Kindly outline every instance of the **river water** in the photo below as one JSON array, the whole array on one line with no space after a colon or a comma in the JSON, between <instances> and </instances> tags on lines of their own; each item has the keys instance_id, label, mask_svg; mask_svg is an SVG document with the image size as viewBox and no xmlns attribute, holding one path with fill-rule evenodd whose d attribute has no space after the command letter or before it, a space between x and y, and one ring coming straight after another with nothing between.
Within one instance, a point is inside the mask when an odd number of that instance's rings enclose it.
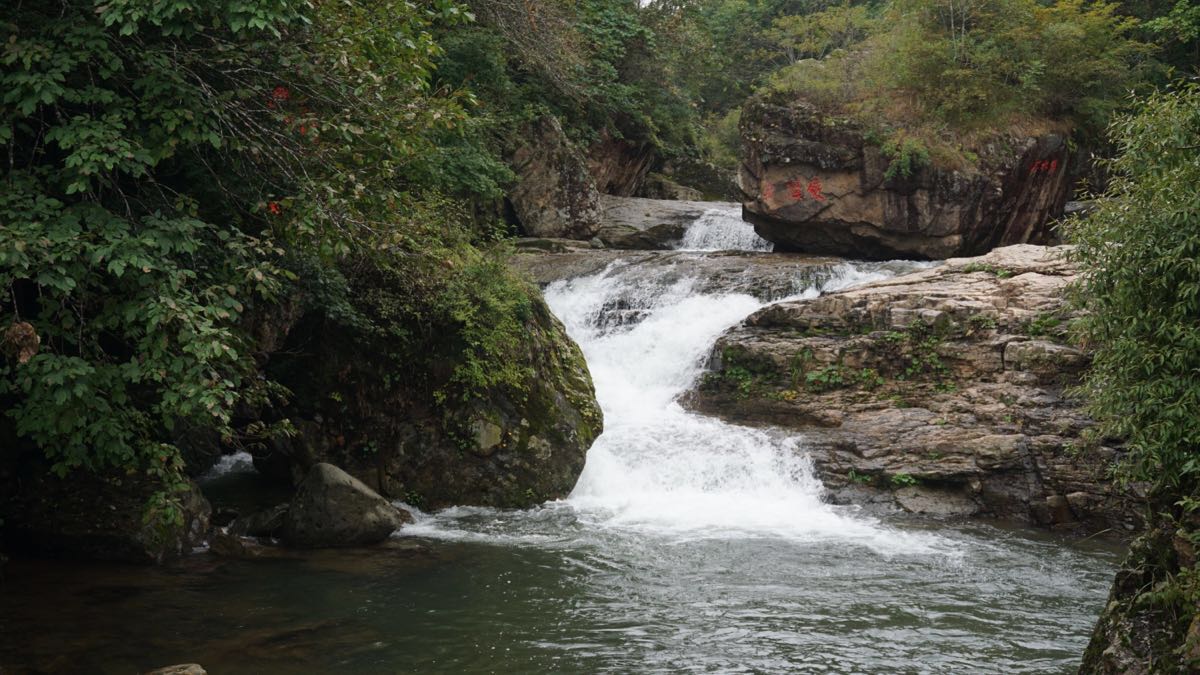
<instances>
[{"instance_id":1,"label":"river water","mask_svg":"<svg viewBox=\"0 0 1200 675\"><path fill-rule=\"evenodd\" d=\"M619 261L597 274L547 287L546 299L585 353L605 416L605 431L591 448L582 477L568 499L525 511L460 508L418 516L386 547L230 562L201 553L166 569L18 562L10 566L0 625L0 667L122 673L180 661L199 661L213 673L306 672L589 672L1050 673L1075 669L1118 562L1116 547L1098 542L1072 542L1032 530L984 524L937 524L828 505L805 454L803 436L736 426L685 411L676 399L694 383L717 336L766 303L762 298L703 290L694 279L665 274L660 284ZM769 250L731 210L714 209L696 222L680 247L689 250ZM792 289L800 298L890 276L914 265L845 263ZM254 491L253 468L230 459L209 478L215 501Z\"/></svg>"}]
</instances>

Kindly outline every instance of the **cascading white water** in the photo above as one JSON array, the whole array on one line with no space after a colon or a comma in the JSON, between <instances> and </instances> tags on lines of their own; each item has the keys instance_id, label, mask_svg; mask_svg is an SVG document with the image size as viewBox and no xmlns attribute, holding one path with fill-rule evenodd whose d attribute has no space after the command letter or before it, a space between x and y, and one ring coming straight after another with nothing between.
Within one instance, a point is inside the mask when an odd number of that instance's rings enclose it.
<instances>
[{"instance_id":1,"label":"cascading white water","mask_svg":"<svg viewBox=\"0 0 1200 675\"><path fill-rule=\"evenodd\" d=\"M814 477L800 438L726 423L685 411L676 400L700 375L709 350L719 335L764 304L749 295L699 294L688 279L663 288L624 278L619 262L597 275L553 284L546 291L546 299L585 353L605 418L605 430L591 448L583 474L567 501L589 525L615 527L674 537L772 536L795 540L838 540L861 543L882 552L929 550L929 539L882 528L871 520L846 515L821 501L822 486ZM889 274L842 265L824 287L842 287ZM645 318L632 325L604 321L605 309L615 304L642 309Z\"/></svg>"},{"instance_id":2,"label":"cascading white water","mask_svg":"<svg viewBox=\"0 0 1200 675\"><path fill-rule=\"evenodd\" d=\"M945 552L944 542L935 536L903 532L822 502L822 484L815 478L801 436L734 425L687 411L676 400L695 383L718 336L767 303L747 294L712 292L707 286L665 267L657 278L641 266L617 260L598 274L552 283L545 291L546 300L586 355L606 426L589 451L584 471L567 500L548 504L549 512L530 511L499 517L493 510L465 507L432 514L417 513L417 522L401 530L402 535L546 545L562 538L555 518L569 517L590 531L631 532L674 541L699 538L777 538L791 541L857 543L883 554ZM679 249L762 251L770 248L732 206L712 209L691 225ZM792 298L813 297L825 291L889 277L914 265L844 263Z\"/></svg>"},{"instance_id":3,"label":"cascading white water","mask_svg":"<svg viewBox=\"0 0 1200 675\"><path fill-rule=\"evenodd\" d=\"M774 248L772 244L758 236L751 224L741 218L741 206L737 204L724 204L710 209L693 222L686 231L678 249L690 251L716 251L731 250L769 252Z\"/></svg>"}]
</instances>

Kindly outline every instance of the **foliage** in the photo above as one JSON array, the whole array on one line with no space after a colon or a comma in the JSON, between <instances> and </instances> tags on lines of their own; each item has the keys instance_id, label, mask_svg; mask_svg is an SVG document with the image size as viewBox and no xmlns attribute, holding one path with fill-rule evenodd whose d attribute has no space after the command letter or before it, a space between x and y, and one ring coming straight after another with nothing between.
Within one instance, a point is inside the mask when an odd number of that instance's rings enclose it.
<instances>
[{"instance_id":1,"label":"foliage","mask_svg":"<svg viewBox=\"0 0 1200 675\"><path fill-rule=\"evenodd\" d=\"M997 266L993 264L989 263L972 262L962 267L962 272L969 273L981 272L990 274L1000 279L1005 279L1013 276L1013 271L1009 269Z\"/></svg>"},{"instance_id":2,"label":"foliage","mask_svg":"<svg viewBox=\"0 0 1200 675\"><path fill-rule=\"evenodd\" d=\"M1099 437L1123 439L1128 452L1119 475L1149 485L1149 528L1126 563L1143 582L1128 586L1121 603L1113 603L1102 621L1115 620L1107 614L1134 616L1163 672L1191 672L1197 664L1184 662L1195 651L1184 642L1200 601L1196 563L1174 553L1182 549L1174 541L1196 541L1200 487L1200 323L1200 189L1200 164L1195 160L1200 143L1200 87L1190 83L1151 96L1137 104L1134 113L1117 119L1110 129L1119 152L1110 189L1090 216L1072 221L1066 229L1083 272L1075 290L1077 303L1087 311L1079 324L1084 340L1094 348L1094 361L1082 388L1099 425ZM1097 659L1095 640L1087 658Z\"/></svg>"},{"instance_id":3,"label":"foliage","mask_svg":"<svg viewBox=\"0 0 1200 675\"><path fill-rule=\"evenodd\" d=\"M468 212L444 195L497 197L507 174L493 158L476 154L445 161L456 144L471 147L481 131L466 110L475 103L468 92L429 86L440 50L432 29L468 21L468 13L449 0L310 3L302 0L145 2L118 0L100 5L82 1L17 4L0 12L4 40L0 134L7 160L0 197L0 303L13 324L30 325L41 341L39 354L0 367L0 401L17 433L43 450L61 475L74 469L145 469L165 482L146 510L155 520L176 520L175 501L183 467L177 440L195 428L215 429L229 442L270 429L238 429L233 414L243 404L258 405L282 392L258 376L247 324L273 304L315 283L329 315L348 322L362 319L347 300L349 276L373 267L396 266L411 274L409 304L439 317L458 353L452 396L509 380L509 348L520 343L515 327L528 291L471 246L491 234L471 229Z\"/></svg>"},{"instance_id":4,"label":"foliage","mask_svg":"<svg viewBox=\"0 0 1200 675\"><path fill-rule=\"evenodd\" d=\"M1200 316L1200 232L1200 168L1195 161L1200 143L1200 88L1188 85L1150 97L1138 105L1137 113L1119 118L1111 129L1121 154L1111 165L1115 174L1109 191L1089 218L1072 221L1066 232L1077 247L1075 254L1086 270L1078 289L1079 299L1089 311L1079 326L1096 351L1085 389L1107 436L1125 438L1131 453L1130 476L1189 494L1200 478L1200 330L1194 317Z\"/></svg>"},{"instance_id":5,"label":"foliage","mask_svg":"<svg viewBox=\"0 0 1200 675\"><path fill-rule=\"evenodd\" d=\"M916 171L930 163L930 156L929 151L921 140L902 133L894 135L881 145L881 152L890 162L884 174L885 179L910 178Z\"/></svg>"},{"instance_id":6,"label":"foliage","mask_svg":"<svg viewBox=\"0 0 1200 675\"><path fill-rule=\"evenodd\" d=\"M782 68L772 76L768 90L776 95L801 95L828 111L859 120L892 159L888 177L904 176L926 162L960 169L977 161L973 147L998 129L1044 130L1076 127L1095 134L1141 75L1151 47L1133 38L1137 20L1121 15L1114 3L1072 0L1044 3L1033 0L895 0L886 6L880 19L872 20L863 8L841 8L855 15L852 29L828 29L803 43L812 55L819 53L818 46L850 33L859 47L833 52L821 60L803 60ZM805 30L817 30L818 23L804 23Z\"/></svg>"},{"instance_id":7,"label":"foliage","mask_svg":"<svg viewBox=\"0 0 1200 675\"><path fill-rule=\"evenodd\" d=\"M770 30L765 32L766 37L776 43L785 52L788 64L804 59L823 59L836 50L850 49L861 42L874 30L873 18L866 6L846 2L812 14L788 14L775 19Z\"/></svg>"}]
</instances>

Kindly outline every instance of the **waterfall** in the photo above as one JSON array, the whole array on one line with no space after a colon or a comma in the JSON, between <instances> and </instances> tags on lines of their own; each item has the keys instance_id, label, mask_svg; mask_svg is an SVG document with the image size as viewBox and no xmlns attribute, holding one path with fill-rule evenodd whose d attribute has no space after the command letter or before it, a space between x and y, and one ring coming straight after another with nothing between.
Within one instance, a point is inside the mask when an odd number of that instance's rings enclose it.
<instances>
[{"instance_id":1,"label":"waterfall","mask_svg":"<svg viewBox=\"0 0 1200 675\"><path fill-rule=\"evenodd\" d=\"M765 304L749 295L699 293L690 279L655 288L640 278L627 279L620 262L595 275L556 283L546 289L546 299L584 351L605 417L605 430L590 449L585 469L567 502L590 526L626 529L656 535L718 537L770 536L793 540L833 539L859 542L881 551L924 547L918 537L900 537L869 520L842 513L821 500L822 490L798 436L734 425L684 410L676 399L694 384L717 337ZM825 282L798 297L813 297L822 291L891 275L874 267L843 264ZM606 321L606 308L616 305L638 309L641 319L635 323Z\"/></svg>"},{"instance_id":2,"label":"waterfall","mask_svg":"<svg viewBox=\"0 0 1200 675\"><path fill-rule=\"evenodd\" d=\"M610 536L648 536L658 540L770 538L796 542L856 543L883 554L945 552L936 536L900 531L822 500L823 487L814 474L801 434L737 426L683 409L678 399L695 384L718 337L769 302L740 292L722 291L698 276L704 274L703 258L712 254L696 250L698 265L670 262L659 268L619 259L596 274L552 283L545 290L545 299L585 354L605 420L605 429L590 448L582 475L568 498L528 512L510 513L466 507L430 514L417 513L417 522L400 531L411 536L547 545L582 527L582 542L605 538L606 546L616 545ZM690 227L679 249L766 251L769 247L730 205L710 209ZM891 262L797 268L798 299L910 271L920 264Z\"/></svg>"},{"instance_id":3,"label":"waterfall","mask_svg":"<svg viewBox=\"0 0 1200 675\"><path fill-rule=\"evenodd\" d=\"M715 206L705 212L689 226L678 249L682 250L695 251L710 251L733 250L769 252L774 247L771 243L758 236L751 224L741 219L741 205L732 203Z\"/></svg>"}]
</instances>

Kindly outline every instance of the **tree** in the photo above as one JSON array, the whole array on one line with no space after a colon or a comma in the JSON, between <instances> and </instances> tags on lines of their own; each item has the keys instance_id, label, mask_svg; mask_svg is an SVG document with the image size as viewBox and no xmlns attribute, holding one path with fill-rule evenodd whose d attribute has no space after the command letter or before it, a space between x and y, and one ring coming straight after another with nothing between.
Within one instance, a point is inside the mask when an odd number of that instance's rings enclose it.
<instances>
[{"instance_id":1,"label":"tree","mask_svg":"<svg viewBox=\"0 0 1200 675\"><path fill-rule=\"evenodd\" d=\"M235 438L234 409L280 392L258 378L246 325L248 307L268 305L300 281L290 269L307 259L329 273L354 255L419 255L446 247L445 214L457 213L420 181L419 162L436 137L464 118L461 94L431 91L427 82L438 50L430 27L465 20L465 11L447 0L312 4L304 0L63 1L54 3L18 2L1 9L0 136L6 158L0 200L0 308L7 315L4 336L22 336L19 353L0 365L0 399L8 424L47 455L56 471L121 469L150 471L168 486L150 510L169 517L183 466L178 441L197 427Z\"/></svg>"},{"instance_id":2,"label":"tree","mask_svg":"<svg viewBox=\"0 0 1200 675\"><path fill-rule=\"evenodd\" d=\"M1132 114L1118 118L1110 128L1120 156L1112 163L1114 178L1096 213L1070 223L1066 231L1082 269L1076 299L1087 311L1080 328L1083 339L1094 349L1094 360L1083 389L1099 425L1098 436L1123 439L1129 455L1120 469L1122 477L1149 484L1149 528L1127 563L1129 579L1119 603L1111 603L1104 620L1110 627L1123 624L1144 633L1130 644L1151 646L1142 658L1157 660L1156 672L1193 672L1185 663L1197 646L1184 644L1200 603L1200 570L1176 553L1180 545L1200 545L1200 362L1200 168L1200 86L1186 85L1153 95L1138 104ZM1103 659L1104 631L1100 629L1087 658L1092 667Z\"/></svg>"}]
</instances>

